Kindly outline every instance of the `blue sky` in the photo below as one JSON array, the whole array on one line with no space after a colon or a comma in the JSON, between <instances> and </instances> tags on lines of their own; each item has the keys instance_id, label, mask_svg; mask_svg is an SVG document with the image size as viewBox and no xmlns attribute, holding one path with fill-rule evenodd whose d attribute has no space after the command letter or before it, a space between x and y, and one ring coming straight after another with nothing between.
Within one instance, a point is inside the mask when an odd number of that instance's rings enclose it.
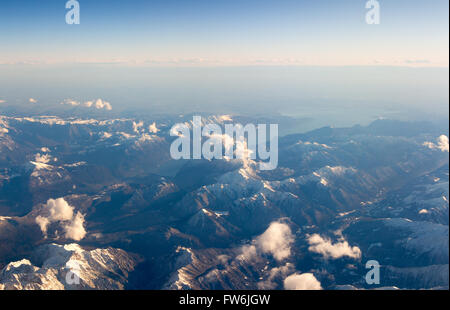
<instances>
[{"instance_id":1,"label":"blue sky","mask_svg":"<svg viewBox=\"0 0 450 310\"><path fill-rule=\"evenodd\" d=\"M0 6L0 64L33 63L112 63L139 66L156 66L161 65L180 66L255 65L316 65L325 66L358 65L384 65L448 67L448 0L421 1L415 0L380 0L381 10L381 25L366 25L365 20L365 0L225 0L157 0L79 0L81 8L81 25L69 25L65 24L65 0L24 0L19 1L1 1Z\"/></svg>"},{"instance_id":2,"label":"blue sky","mask_svg":"<svg viewBox=\"0 0 450 310\"><path fill-rule=\"evenodd\" d=\"M0 4L0 111L18 105L30 108L30 98L35 98L34 111L50 113L66 99L84 101L102 98L112 104L113 112L136 108L151 111L181 113L199 112L247 113L278 113L313 118L322 125L341 125L365 122L381 117L401 119L434 119L448 116L448 70L449 48L448 0L379 0L381 7L381 24L366 25L366 0L114 0L79 0L81 8L81 25L65 24L66 0L2 0Z\"/></svg>"}]
</instances>

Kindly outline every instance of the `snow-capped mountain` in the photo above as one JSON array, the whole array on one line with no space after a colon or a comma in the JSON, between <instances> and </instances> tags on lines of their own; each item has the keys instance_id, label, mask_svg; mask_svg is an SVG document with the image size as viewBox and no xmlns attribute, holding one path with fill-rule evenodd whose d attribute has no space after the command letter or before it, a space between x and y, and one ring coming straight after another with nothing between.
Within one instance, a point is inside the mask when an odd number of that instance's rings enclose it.
<instances>
[{"instance_id":1,"label":"snow-capped mountain","mask_svg":"<svg viewBox=\"0 0 450 310\"><path fill-rule=\"evenodd\" d=\"M130 272L132 272L138 262L138 258L119 249L108 248L104 249L85 250L76 243L63 245L51 244L43 245L37 248L32 254L32 261L25 259L10 263L5 266L0 273L0 289L15 290L50 290L73 289L98 289L102 290L115 289L123 289L127 282Z\"/></svg>"},{"instance_id":2,"label":"snow-capped mountain","mask_svg":"<svg viewBox=\"0 0 450 310\"><path fill-rule=\"evenodd\" d=\"M320 289L435 288L448 287L448 137L448 128L428 123L411 123L379 120L366 127L324 128L307 133L284 136L279 139L279 166L273 171L259 171L258 160L173 160L169 153L171 141L170 128L175 122L190 125L191 115L103 119L41 116L35 117L0 116L0 289L136 289L284 289L301 288ZM365 282L367 260L377 260L382 267L381 285L371 286ZM204 123L259 122L256 118L225 115L204 116ZM76 260L81 268L80 285L66 284L67 265Z\"/></svg>"}]
</instances>

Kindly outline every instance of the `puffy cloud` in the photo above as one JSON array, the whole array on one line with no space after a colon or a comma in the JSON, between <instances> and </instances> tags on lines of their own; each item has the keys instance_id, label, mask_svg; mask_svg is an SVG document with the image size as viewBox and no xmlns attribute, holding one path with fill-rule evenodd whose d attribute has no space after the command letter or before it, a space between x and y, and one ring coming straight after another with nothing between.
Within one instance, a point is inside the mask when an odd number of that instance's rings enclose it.
<instances>
[{"instance_id":1,"label":"puffy cloud","mask_svg":"<svg viewBox=\"0 0 450 310\"><path fill-rule=\"evenodd\" d=\"M293 243L294 239L290 228L287 224L278 222L272 222L269 227L262 235L257 238L256 243L263 253L268 253L272 254L275 259L279 261L283 260L289 257L291 253L291 244Z\"/></svg>"},{"instance_id":2,"label":"puffy cloud","mask_svg":"<svg viewBox=\"0 0 450 310\"><path fill-rule=\"evenodd\" d=\"M108 111L112 110L112 107L110 103L104 100L100 99L87 101L83 103L80 102L75 100L70 99L66 99L61 102L62 105L79 106L83 105L82 106L90 108L103 109L108 110Z\"/></svg>"},{"instance_id":3,"label":"puffy cloud","mask_svg":"<svg viewBox=\"0 0 450 310\"><path fill-rule=\"evenodd\" d=\"M254 239L251 245L245 245L241 247L241 252L240 259L250 260L256 258L260 254L271 254L277 261L281 261L287 258L291 255L291 246L294 240L290 227L287 224L278 222L272 222L267 230L261 235Z\"/></svg>"},{"instance_id":4,"label":"puffy cloud","mask_svg":"<svg viewBox=\"0 0 450 310\"><path fill-rule=\"evenodd\" d=\"M424 142L423 145L431 149L438 149L442 151L443 152L449 152L449 138L445 135L441 135L437 140L437 144L430 142Z\"/></svg>"},{"instance_id":5,"label":"puffy cloud","mask_svg":"<svg viewBox=\"0 0 450 310\"><path fill-rule=\"evenodd\" d=\"M296 273L287 277L284 281L284 288L287 290L320 290L322 289L321 284L315 277L312 273L306 273L300 274Z\"/></svg>"},{"instance_id":6,"label":"puffy cloud","mask_svg":"<svg viewBox=\"0 0 450 310\"><path fill-rule=\"evenodd\" d=\"M35 220L35 221L39 226L43 234L46 235L47 233L47 228L50 223L50 220L48 218L41 216L37 216Z\"/></svg>"},{"instance_id":7,"label":"puffy cloud","mask_svg":"<svg viewBox=\"0 0 450 310\"><path fill-rule=\"evenodd\" d=\"M85 223L84 215L79 212L77 212L77 213L71 222L70 222L64 226L65 234L65 238L70 239L72 239L78 241L84 238L86 234L86 231L84 227L84 221Z\"/></svg>"},{"instance_id":8,"label":"puffy cloud","mask_svg":"<svg viewBox=\"0 0 450 310\"><path fill-rule=\"evenodd\" d=\"M140 133L140 129L143 128L143 122L141 121L137 123L133 121L133 131L138 134Z\"/></svg>"},{"instance_id":9,"label":"puffy cloud","mask_svg":"<svg viewBox=\"0 0 450 310\"><path fill-rule=\"evenodd\" d=\"M67 203L62 197L57 199L49 199L41 211L41 214L36 217L35 221L39 226L43 234L47 236L47 231L48 225L54 222L61 222L63 228L65 232L65 238L72 239L78 241L84 238L86 234L84 226L85 218L84 220L84 215L79 212L74 216L74 208Z\"/></svg>"},{"instance_id":10,"label":"puffy cloud","mask_svg":"<svg viewBox=\"0 0 450 310\"><path fill-rule=\"evenodd\" d=\"M94 107L97 109L101 109L112 110L112 107L110 103L101 99L98 99L94 101L88 101L83 104L87 107Z\"/></svg>"},{"instance_id":11,"label":"puffy cloud","mask_svg":"<svg viewBox=\"0 0 450 310\"><path fill-rule=\"evenodd\" d=\"M47 233L47 228L50 223L58 221L64 221L71 220L73 216L73 209L63 198L59 198L55 200L50 198L44 206L42 211L42 215L37 216L35 220L40 227L42 232L45 234Z\"/></svg>"},{"instance_id":12,"label":"puffy cloud","mask_svg":"<svg viewBox=\"0 0 450 310\"><path fill-rule=\"evenodd\" d=\"M357 259L361 257L361 250L356 246L351 247L348 242L344 240L333 244L330 239L324 238L318 234L314 234L308 237L308 243L310 244L309 251L321 254L327 259L330 258L335 259L340 258L345 256Z\"/></svg>"},{"instance_id":13,"label":"puffy cloud","mask_svg":"<svg viewBox=\"0 0 450 310\"><path fill-rule=\"evenodd\" d=\"M445 152L449 152L449 138L445 135L441 135L438 140L438 147L441 151Z\"/></svg>"},{"instance_id":14,"label":"puffy cloud","mask_svg":"<svg viewBox=\"0 0 450 310\"><path fill-rule=\"evenodd\" d=\"M159 130L158 130L155 122L154 122L150 125L149 125L148 129L150 133L156 134Z\"/></svg>"},{"instance_id":15,"label":"puffy cloud","mask_svg":"<svg viewBox=\"0 0 450 310\"><path fill-rule=\"evenodd\" d=\"M49 218L52 222L57 221L66 221L72 219L73 215L73 207L68 204L63 198L59 198L55 200L54 199L50 199L48 200L46 205L45 205L44 209L48 211L49 215Z\"/></svg>"}]
</instances>

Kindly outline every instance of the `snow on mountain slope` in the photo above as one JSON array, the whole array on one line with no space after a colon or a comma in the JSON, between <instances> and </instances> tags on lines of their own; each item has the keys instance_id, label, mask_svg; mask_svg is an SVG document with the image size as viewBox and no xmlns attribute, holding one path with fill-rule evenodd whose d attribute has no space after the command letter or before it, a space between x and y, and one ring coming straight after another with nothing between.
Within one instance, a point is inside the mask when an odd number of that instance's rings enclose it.
<instances>
[{"instance_id":1,"label":"snow on mountain slope","mask_svg":"<svg viewBox=\"0 0 450 310\"><path fill-rule=\"evenodd\" d=\"M18 261L9 263L0 273L0 288L7 290L32 290L93 289L123 289L126 285L129 273L133 271L138 262L138 258L129 254L122 250L110 248L104 249L85 250L77 244L58 245L56 244L47 244L37 248L31 257L31 260L25 259ZM79 284L74 279L79 276Z\"/></svg>"},{"instance_id":2,"label":"snow on mountain slope","mask_svg":"<svg viewBox=\"0 0 450 310\"><path fill-rule=\"evenodd\" d=\"M416 222L406 219L394 218L396 219L387 219L383 221L385 225L392 227L408 234L408 237L397 241L398 245L399 245L410 251L413 251L423 255L427 255L431 260L443 263L447 261L448 263L448 257L449 249L448 242L449 230L448 226L426 222Z\"/></svg>"}]
</instances>

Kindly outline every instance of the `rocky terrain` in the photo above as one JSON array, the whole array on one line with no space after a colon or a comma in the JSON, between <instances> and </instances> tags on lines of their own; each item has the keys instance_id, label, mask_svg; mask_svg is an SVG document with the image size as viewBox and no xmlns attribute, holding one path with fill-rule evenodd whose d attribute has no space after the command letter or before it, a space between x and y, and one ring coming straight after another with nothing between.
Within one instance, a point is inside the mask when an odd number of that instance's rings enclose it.
<instances>
[{"instance_id":1,"label":"rocky terrain","mask_svg":"<svg viewBox=\"0 0 450 310\"><path fill-rule=\"evenodd\" d=\"M447 127L430 123L379 120L366 127L336 128L325 127L311 132L279 137L279 167L271 171L259 171L258 160L172 160L169 153L171 141L170 128L176 122L189 122L190 116L169 116L147 119L91 119L44 116L32 117L0 116L0 277L0 289L361 289L384 288L417 289L448 288L449 151ZM373 286L365 283L365 262L376 259L381 265L381 284ZM205 116L205 121L222 125L228 122L262 122L248 117ZM66 277L74 262L79 268L79 284L69 284Z\"/></svg>"}]
</instances>

